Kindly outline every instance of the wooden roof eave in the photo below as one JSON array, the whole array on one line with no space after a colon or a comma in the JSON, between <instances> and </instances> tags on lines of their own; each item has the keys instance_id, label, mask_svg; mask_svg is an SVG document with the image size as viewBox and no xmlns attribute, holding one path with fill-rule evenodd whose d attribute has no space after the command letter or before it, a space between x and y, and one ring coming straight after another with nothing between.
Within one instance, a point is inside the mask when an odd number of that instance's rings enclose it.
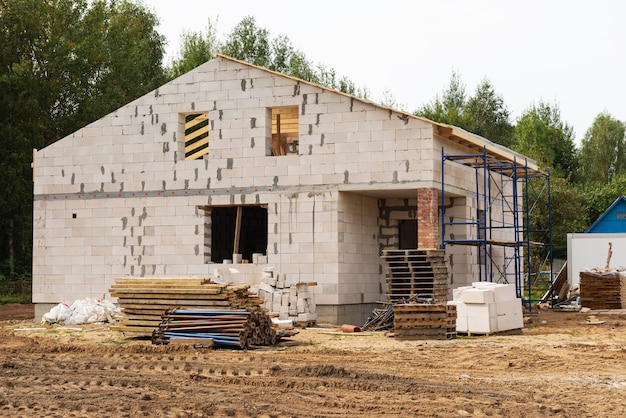
<instances>
[{"instance_id":1,"label":"wooden roof eave","mask_svg":"<svg viewBox=\"0 0 626 418\"><path fill-rule=\"evenodd\" d=\"M446 125L433 122L436 126L438 135L465 148L477 154L483 154L484 151L490 161L499 161L502 165L507 165L511 167L508 171L512 173L514 164L518 171L524 167L527 167L530 173L535 174L546 175L535 161L515 153L505 147L500 146L478 137L452 125ZM484 163L488 166L493 165L488 161Z\"/></svg>"}]
</instances>

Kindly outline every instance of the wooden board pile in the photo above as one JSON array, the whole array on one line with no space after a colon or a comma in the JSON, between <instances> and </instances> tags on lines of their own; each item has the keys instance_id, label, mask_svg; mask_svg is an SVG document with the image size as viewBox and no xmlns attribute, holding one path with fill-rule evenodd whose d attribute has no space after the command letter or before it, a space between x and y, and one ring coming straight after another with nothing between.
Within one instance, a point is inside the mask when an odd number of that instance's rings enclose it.
<instances>
[{"instance_id":1,"label":"wooden board pile","mask_svg":"<svg viewBox=\"0 0 626 418\"><path fill-rule=\"evenodd\" d=\"M597 270L593 271L586 271L580 272L580 305L592 309L626 309L626 292L625 273L617 271L604 271Z\"/></svg>"},{"instance_id":2,"label":"wooden board pile","mask_svg":"<svg viewBox=\"0 0 626 418\"><path fill-rule=\"evenodd\" d=\"M155 277L145 278L118 278L109 290L112 297L116 297L124 319L114 329L121 331L130 336L139 337L150 337L152 333L162 322L162 315L167 311L175 308L198 309L240 310L252 310L259 309L261 301L255 293L250 293L248 285L233 285L217 284L206 278L197 278L175 277L167 278Z\"/></svg>"},{"instance_id":3,"label":"wooden board pile","mask_svg":"<svg viewBox=\"0 0 626 418\"><path fill-rule=\"evenodd\" d=\"M445 303L448 298L448 275L445 263L443 250L428 250L410 249L406 250L390 249L384 249L381 258L387 267L387 284L388 288L387 299L391 302L398 302L403 299L416 295L422 298L431 298L437 303Z\"/></svg>"},{"instance_id":4,"label":"wooden board pile","mask_svg":"<svg viewBox=\"0 0 626 418\"><path fill-rule=\"evenodd\" d=\"M245 349L254 346L261 346L274 345L278 340L277 334L273 327L269 316L260 310L250 312L231 310L227 311L221 310L193 309L174 309L166 312L161 323L152 335L152 344L169 344L172 340L183 339L191 339L195 340L204 339L212 340L212 344Z\"/></svg>"},{"instance_id":5,"label":"wooden board pile","mask_svg":"<svg viewBox=\"0 0 626 418\"><path fill-rule=\"evenodd\" d=\"M399 339L409 340L426 339L450 339L456 337L456 307L453 305L437 304L397 304L393 306L394 320L394 329L395 337Z\"/></svg>"}]
</instances>

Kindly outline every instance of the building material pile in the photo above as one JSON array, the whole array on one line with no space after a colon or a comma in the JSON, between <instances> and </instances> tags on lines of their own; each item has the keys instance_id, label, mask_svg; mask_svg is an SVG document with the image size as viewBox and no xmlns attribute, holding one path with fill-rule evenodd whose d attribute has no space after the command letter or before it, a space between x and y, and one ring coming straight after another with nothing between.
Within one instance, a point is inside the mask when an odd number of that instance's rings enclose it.
<instances>
[{"instance_id":1,"label":"building material pile","mask_svg":"<svg viewBox=\"0 0 626 418\"><path fill-rule=\"evenodd\" d=\"M422 304L412 303L410 304L397 304L393 305L394 322L393 320L395 338L400 339L407 340L424 339L450 339L456 337L456 308L454 305L436 304Z\"/></svg>"},{"instance_id":2,"label":"building material pile","mask_svg":"<svg viewBox=\"0 0 626 418\"><path fill-rule=\"evenodd\" d=\"M456 321L456 333L485 334L523 328L523 316L521 299L516 297L515 285L509 284L501 284L489 282L475 282L470 286L459 287L453 291L453 301L448 302L449 305L455 305L457 314Z\"/></svg>"},{"instance_id":3,"label":"building material pile","mask_svg":"<svg viewBox=\"0 0 626 418\"><path fill-rule=\"evenodd\" d=\"M380 308L374 309L361 329L365 331L374 331L393 330L394 326L394 304L389 303L385 308ZM432 299L425 299L421 298L416 295L414 295L408 298L402 299L396 303L401 304L414 304L418 303L423 304L432 304Z\"/></svg>"},{"instance_id":4,"label":"building material pile","mask_svg":"<svg viewBox=\"0 0 626 418\"><path fill-rule=\"evenodd\" d=\"M384 249L381 256L387 268L387 284L388 288L387 299L391 302L397 302L415 295L420 297L433 299L435 303L445 304L448 299L448 273L445 263L443 250L431 250L409 249L405 250L391 249Z\"/></svg>"},{"instance_id":5,"label":"building material pile","mask_svg":"<svg viewBox=\"0 0 626 418\"><path fill-rule=\"evenodd\" d=\"M258 286L258 297L264 301L263 306L270 311L273 316L277 316L281 320L290 320L295 324L305 326L312 326L317 320L316 305L311 287L317 285L317 282L292 283L286 283L284 278L274 277L274 272L272 268L265 268Z\"/></svg>"},{"instance_id":6,"label":"building material pile","mask_svg":"<svg viewBox=\"0 0 626 418\"><path fill-rule=\"evenodd\" d=\"M163 313L174 308L229 310L254 310L260 307L261 301L255 293L250 293L248 285L235 285L217 284L206 278L173 277L169 278L153 277L145 278L118 278L109 290L112 297L116 297L124 320L114 328L134 337L149 337L156 328L161 324Z\"/></svg>"},{"instance_id":7,"label":"building material pile","mask_svg":"<svg viewBox=\"0 0 626 418\"><path fill-rule=\"evenodd\" d=\"M245 349L254 346L261 346L274 345L279 339L268 315L259 310L250 312L238 310L179 309L173 309L165 312L161 323L152 335L152 344L167 344L174 340L185 339L204 340L210 340L213 344Z\"/></svg>"},{"instance_id":8,"label":"building material pile","mask_svg":"<svg viewBox=\"0 0 626 418\"><path fill-rule=\"evenodd\" d=\"M589 271L580 271L580 305L592 309L626 309L626 272L612 270L608 271L604 271L597 269Z\"/></svg>"}]
</instances>

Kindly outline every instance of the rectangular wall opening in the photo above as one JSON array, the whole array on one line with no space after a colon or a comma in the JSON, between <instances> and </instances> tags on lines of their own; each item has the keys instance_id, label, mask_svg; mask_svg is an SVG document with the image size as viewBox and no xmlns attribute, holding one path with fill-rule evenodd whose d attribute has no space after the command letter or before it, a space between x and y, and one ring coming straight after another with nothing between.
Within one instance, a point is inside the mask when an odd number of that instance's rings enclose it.
<instances>
[{"instance_id":1,"label":"rectangular wall opening","mask_svg":"<svg viewBox=\"0 0 626 418\"><path fill-rule=\"evenodd\" d=\"M266 255L268 239L268 216L267 207L256 205L240 205L238 206L210 206L202 207L209 215L206 220L210 223L210 228L205 228L205 234L210 235L207 239L210 245L210 262L221 263L225 260L232 260L234 252L242 255L242 260L253 261L252 256L256 253Z\"/></svg>"},{"instance_id":2,"label":"rectangular wall opening","mask_svg":"<svg viewBox=\"0 0 626 418\"><path fill-rule=\"evenodd\" d=\"M203 159L209 152L209 123L208 112L198 113L188 114L184 116L184 160L192 160Z\"/></svg>"},{"instance_id":3,"label":"rectangular wall opening","mask_svg":"<svg viewBox=\"0 0 626 418\"><path fill-rule=\"evenodd\" d=\"M279 156L299 153L299 110L298 106L292 106L290 107L280 107L271 109L271 121L272 131L271 129L272 144L271 151L273 156Z\"/></svg>"},{"instance_id":4,"label":"rectangular wall opening","mask_svg":"<svg viewBox=\"0 0 626 418\"><path fill-rule=\"evenodd\" d=\"M416 249L418 246L418 235L417 220L400 220L398 225L399 227L399 249Z\"/></svg>"}]
</instances>

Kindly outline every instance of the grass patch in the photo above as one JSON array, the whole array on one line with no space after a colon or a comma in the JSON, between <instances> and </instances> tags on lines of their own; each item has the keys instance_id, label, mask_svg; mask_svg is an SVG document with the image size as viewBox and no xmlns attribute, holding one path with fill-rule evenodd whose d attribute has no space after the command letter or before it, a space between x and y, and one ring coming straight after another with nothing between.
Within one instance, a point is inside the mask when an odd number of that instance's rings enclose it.
<instances>
[{"instance_id":1,"label":"grass patch","mask_svg":"<svg viewBox=\"0 0 626 418\"><path fill-rule=\"evenodd\" d=\"M19 304L30 304L32 300L32 295L28 293L26 294L0 294L0 305L10 304L14 303Z\"/></svg>"},{"instance_id":2,"label":"grass patch","mask_svg":"<svg viewBox=\"0 0 626 418\"><path fill-rule=\"evenodd\" d=\"M115 345L120 346L128 344L130 340L126 338L121 333L117 336L113 336L102 340L101 343L105 345Z\"/></svg>"}]
</instances>

